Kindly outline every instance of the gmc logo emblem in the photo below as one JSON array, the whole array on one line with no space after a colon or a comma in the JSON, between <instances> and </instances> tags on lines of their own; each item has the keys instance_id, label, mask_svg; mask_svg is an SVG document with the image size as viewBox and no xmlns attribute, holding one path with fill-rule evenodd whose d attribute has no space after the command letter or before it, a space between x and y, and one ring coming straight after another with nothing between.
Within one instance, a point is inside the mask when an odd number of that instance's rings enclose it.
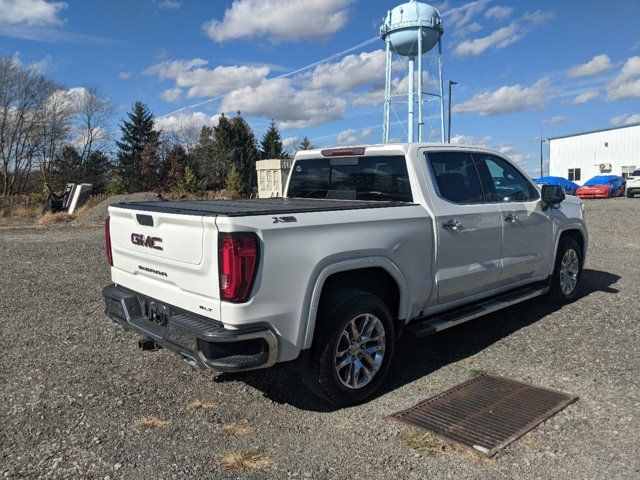
<instances>
[{"instance_id":1,"label":"gmc logo emblem","mask_svg":"<svg viewBox=\"0 0 640 480\"><path fill-rule=\"evenodd\" d=\"M131 242L135 245L142 246L158 250L163 250L162 246L156 244L162 243L162 239L158 237L145 236L141 234L131 233Z\"/></svg>"}]
</instances>

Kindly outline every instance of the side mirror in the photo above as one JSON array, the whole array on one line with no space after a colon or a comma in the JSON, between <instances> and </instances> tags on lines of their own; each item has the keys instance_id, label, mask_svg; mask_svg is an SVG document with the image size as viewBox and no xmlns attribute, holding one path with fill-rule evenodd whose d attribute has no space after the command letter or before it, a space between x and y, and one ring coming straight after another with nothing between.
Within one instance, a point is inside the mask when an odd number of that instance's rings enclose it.
<instances>
[{"instance_id":1,"label":"side mirror","mask_svg":"<svg viewBox=\"0 0 640 480\"><path fill-rule=\"evenodd\" d=\"M565 199L566 195L563 187L559 185L551 185L547 184L542 186L542 191L541 198L542 202L548 205L556 205L560 203Z\"/></svg>"}]
</instances>

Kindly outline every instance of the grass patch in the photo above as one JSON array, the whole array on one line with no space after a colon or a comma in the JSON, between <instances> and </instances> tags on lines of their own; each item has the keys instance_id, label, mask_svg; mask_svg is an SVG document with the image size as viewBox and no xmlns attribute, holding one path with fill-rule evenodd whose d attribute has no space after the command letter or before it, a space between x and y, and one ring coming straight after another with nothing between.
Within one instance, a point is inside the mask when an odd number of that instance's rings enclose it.
<instances>
[{"instance_id":1,"label":"grass patch","mask_svg":"<svg viewBox=\"0 0 640 480\"><path fill-rule=\"evenodd\" d=\"M425 455L434 455L442 453L450 453L460 450L460 447L444 440L428 432L412 428L405 428L401 434L401 439L411 448Z\"/></svg>"},{"instance_id":2,"label":"grass patch","mask_svg":"<svg viewBox=\"0 0 640 480\"><path fill-rule=\"evenodd\" d=\"M64 212L52 213L48 212L43 215L35 222L39 225L55 224L56 223L69 222L75 219L75 215L70 215Z\"/></svg>"},{"instance_id":3,"label":"grass patch","mask_svg":"<svg viewBox=\"0 0 640 480\"><path fill-rule=\"evenodd\" d=\"M219 405L215 403L211 402L202 402L198 400L197 400L188 404L186 407L187 411L188 410L214 409L219 408Z\"/></svg>"},{"instance_id":4,"label":"grass patch","mask_svg":"<svg viewBox=\"0 0 640 480\"><path fill-rule=\"evenodd\" d=\"M220 465L223 470L232 471L254 471L261 470L275 466L275 464L265 455L256 449L255 451L228 452L222 455L220 459Z\"/></svg>"},{"instance_id":5,"label":"grass patch","mask_svg":"<svg viewBox=\"0 0 640 480\"><path fill-rule=\"evenodd\" d=\"M477 368L475 369L471 369L470 372L470 377L473 378L477 378L486 374L487 374L487 371L481 368Z\"/></svg>"},{"instance_id":6,"label":"grass patch","mask_svg":"<svg viewBox=\"0 0 640 480\"><path fill-rule=\"evenodd\" d=\"M164 419L156 417L146 417L141 419L136 422L136 426L141 428L148 429L164 428L170 424L170 422Z\"/></svg>"},{"instance_id":7,"label":"grass patch","mask_svg":"<svg viewBox=\"0 0 640 480\"><path fill-rule=\"evenodd\" d=\"M220 431L225 434L233 437L238 438L246 436L252 432L253 428L246 423L229 423L231 424L224 425L219 428Z\"/></svg>"}]
</instances>

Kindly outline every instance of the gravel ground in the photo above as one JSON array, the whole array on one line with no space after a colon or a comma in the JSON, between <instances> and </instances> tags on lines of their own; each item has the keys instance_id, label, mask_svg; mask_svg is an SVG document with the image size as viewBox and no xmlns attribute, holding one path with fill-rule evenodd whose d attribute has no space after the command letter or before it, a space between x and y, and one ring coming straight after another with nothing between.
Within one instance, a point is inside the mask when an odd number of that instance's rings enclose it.
<instances>
[{"instance_id":1,"label":"gravel ground","mask_svg":"<svg viewBox=\"0 0 640 480\"><path fill-rule=\"evenodd\" d=\"M640 232L640 199L620 198L586 203L591 245L579 301L559 309L538 299L477 320L424 340L402 339L383 393L364 405L336 411L307 394L296 377L286 365L259 372L231 375L195 370L169 351L141 352L136 349L136 335L118 330L104 315L100 290L109 280L103 249L103 229L55 226L38 229L0 229L0 336L3 348L0 375L0 475L11 478L287 478L537 478L640 478L640 435L640 339L638 323ZM490 460L440 443L388 420L387 416L469 378L472 370L482 370L579 395L580 399ZM248 452L245 471L224 469L237 466L240 453Z\"/></svg>"}]
</instances>

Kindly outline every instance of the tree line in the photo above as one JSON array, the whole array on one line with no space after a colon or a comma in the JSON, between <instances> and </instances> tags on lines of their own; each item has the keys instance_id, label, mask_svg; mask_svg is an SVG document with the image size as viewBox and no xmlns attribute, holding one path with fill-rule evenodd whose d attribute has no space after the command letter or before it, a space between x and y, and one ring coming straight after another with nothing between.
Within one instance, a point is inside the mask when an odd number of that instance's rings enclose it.
<instances>
[{"instance_id":1,"label":"tree line","mask_svg":"<svg viewBox=\"0 0 640 480\"><path fill-rule=\"evenodd\" d=\"M144 103L136 102L119 124L119 136L114 143L110 129L114 109L109 100L97 87L86 87L67 90L30 66L25 66L13 57L0 57L0 192L3 197L20 194L41 195L47 185L58 192L67 183L93 183L94 192L121 193L143 191L201 193L206 190L228 189L230 193L241 196L250 196L256 185L255 162L262 158L287 158L292 150L285 150L276 124L273 120L259 143L250 126L239 112L233 117L221 115L216 126L185 125L176 131L157 130L154 115ZM314 148L306 136L299 144L292 146L296 150Z\"/></svg>"}]
</instances>

